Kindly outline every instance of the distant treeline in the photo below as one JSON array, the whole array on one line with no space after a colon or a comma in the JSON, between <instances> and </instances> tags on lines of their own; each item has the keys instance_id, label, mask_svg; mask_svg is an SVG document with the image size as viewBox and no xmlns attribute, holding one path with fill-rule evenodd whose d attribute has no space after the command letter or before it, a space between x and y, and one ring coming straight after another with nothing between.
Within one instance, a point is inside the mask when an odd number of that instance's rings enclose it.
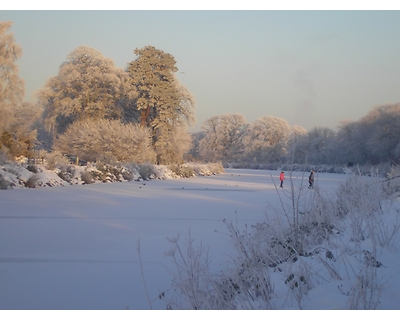
<instances>
[{"instance_id":1,"label":"distant treeline","mask_svg":"<svg viewBox=\"0 0 400 320\"><path fill-rule=\"evenodd\" d=\"M299 163L341 165L374 165L387 162L398 164L400 160L400 103L383 105L375 107L365 116L358 121L341 123L336 130L325 127L316 127L309 131L299 126L290 127L286 120L269 116L262 117L251 123L247 123L243 115L237 114L230 114L212 117L204 123L201 131L193 135L193 146L190 152L191 156L196 160L241 164L245 165L254 164L281 163Z\"/></svg>"}]
</instances>

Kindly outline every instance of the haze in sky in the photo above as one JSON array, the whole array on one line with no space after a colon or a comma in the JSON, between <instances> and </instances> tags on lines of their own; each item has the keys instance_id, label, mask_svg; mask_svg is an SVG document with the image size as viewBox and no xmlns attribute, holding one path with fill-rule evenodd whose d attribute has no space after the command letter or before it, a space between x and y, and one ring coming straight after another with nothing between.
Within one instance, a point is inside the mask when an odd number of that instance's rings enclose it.
<instances>
[{"instance_id":1,"label":"haze in sky","mask_svg":"<svg viewBox=\"0 0 400 320\"><path fill-rule=\"evenodd\" d=\"M283 10L117 10L85 11L1 10L0 21L13 21L12 31L18 44L22 47L23 55L18 61L21 77L25 80L26 94L25 101L33 98L34 92L42 88L50 77L57 75L59 67L66 59L68 54L82 44L91 47L114 61L116 66L124 68L135 58L134 49L150 45L173 55L177 62L179 80L194 94L197 102L196 114L197 124L191 131L198 131L204 121L213 116L231 113L242 113L250 123L262 116L269 115L285 119L292 125L300 125L309 130L318 126L326 126L334 129L344 119L356 121L368 113L372 106L400 102L400 41L398 41L400 29L400 11L385 11Z\"/></svg>"}]
</instances>

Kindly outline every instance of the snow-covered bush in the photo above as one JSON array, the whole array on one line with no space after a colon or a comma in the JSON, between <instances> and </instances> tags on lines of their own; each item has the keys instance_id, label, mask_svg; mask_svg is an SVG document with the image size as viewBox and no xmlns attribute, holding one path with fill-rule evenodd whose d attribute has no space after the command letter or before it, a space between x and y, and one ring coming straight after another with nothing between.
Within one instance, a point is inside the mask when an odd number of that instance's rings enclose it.
<instances>
[{"instance_id":1,"label":"snow-covered bush","mask_svg":"<svg viewBox=\"0 0 400 320\"><path fill-rule=\"evenodd\" d=\"M69 159L62 154L62 153L58 151L54 151L49 153L43 151L40 155L43 160L45 168L52 170L56 169L56 168L68 166L70 163Z\"/></svg>"},{"instance_id":2,"label":"snow-covered bush","mask_svg":"<svg viewBox=\"0 0 400 320\"><path fill-rule=\"evenodd\" d=\"M8 189L10 186L9 180L8 182L3 176L1 172L0 173L0 189Z\"/></svg>"},{"instance_id":3,"label":"snow-covered bush","mask_svg":"<svg viewBox=\"0 0 400 320\"><path fill-rule=\"evenodd\" d=\"M70 164L68 159L58 152L43 155L43 164L34 164L26 162L19 164L10 162L4 165L0 165L0 189L51 186L57 186L71 184L86 184L104 182L117 182L139 180L187 178L193 176L218 174L224 172L221 164L194 164L180 165L179 168L173 171L168 167L164 165L154 165L150 163L139 164L131 163L117 163L112 165L102 162L90 163L85 166L81 166ZM38 178L30 177L36 174Z\"/></svg>"},{"instance_id":4,"label":"snow-covered bush","mask_svg":"<svg viewBox=\"0 0 400 320\"><path fill-rule=\"evenodd\" d=\"M141 178L140 173L139 175L138 165L134 163L124 163L123 166L126 170L122 172L124 179L128 181L137 180Z\"/></svg>"},{"instance_id":5,"label":"snow-covered bush","mask_svg":"<svg viewBox=\"0 0 400 320\"><path fill-rule=\"evenodd\" d=\"M35 188L37 185L40 179L39 175L35 174L33 174L33 176L32 174L26 182L25 181L25 186L29 188Z\"/></svg>"},{"instance_id":6,"label":"snow-covered bush","mask_svg":"<svg viewBox=\"0 0 400 320\"><path fill-rule=\"evenodd\" d=\"M400 166L392 166L390 172L387 173L386 180L385 180L383 185L386 191L389 193L397 194L400 190Z\"/></svg>"},{"instance_id":7,"label":"snow-covered bush","mask_svg":"<svg viewBox=\"0 0 400 320\"><path fill-rule=\"evenodd\" d=\"M157 178L158 174L158 169L157 171L156 166L150 163L142 163L144 164L140 164L138 170L140 175L142 179L147 180Z\"/></svg>"},{"instance_id":8,"label":"snow-covered bush","mask_svg":"<svg viewBox=\"0 0 400 320\"><path fill-rule=\"evenodd\" d=\"M69 126L65 132L57 138L54 142L53 148L63 153L69 154L77 156L81 159L94 162L100 160L109 163L113 161L120 161L141 163L146 162L155 162L155 153L152 146L150 131L146 128L136 125L128 124L124 124L118 120L108 120L102 119L97 121L85 121L75 122Z\"/></svg>"},{"instance_id":9,"label":"snow-covered bush","mask_svg":"<svg viewBox=\"0 0 400 320\"><path fill-rule=\"evenodd\" d=\"M225 173L224 168L220 162L217 162L213 163L208 163L207 166L212 173L214 174Z\"/></svg>"},{"instance_id":10,"label":"snow-covered bush","mask_svg":"<svg viewBox=\"0 0 400 320\"><path fill-rule=\"evenodd\" d=\"M374 257L368 252L364 250L364 262L358 274L356 275L355 280L350 290L349 296L350 296L347 304L347 308L350 309L355 310L359 309L364 310L371 310L376 309L379 303L380 295L383 289L383 281L379 278L377 270L380 266Z\"/></svg>"},{"instance_id":11,"label":"snow-covered bush","mask_svg":"<svg viewBox=\"0 0 400 320\"><path fill-rule=\"evenodd\" d=\"M122 181L127 180L123 177L127 176L127 170L128 169L123 166L118 164L114 165L112 165L100 162L95 163L95 170L93 167L90 171L91 175L97 180L104 182Z\"/></svg>"},{"instance_id":12,"label":"snow-covered bush","mask_svg":"<svg viewBox=\"0 0 400 320\"><path fill-rule=\"evenodd\" d=\"M184 164L184 166L193 170L195 175L198 176L208 176L216 174L220 174L225 172L224 167L221 162L211 163L197 163L192 162Z\"/></svg>"},{"instance_id":13,"label":"snow-covered bush","mask_svg":"<svg viewBox=\"0 0 400 320\"><path fill-rule=\"evenodd\" d=\"M176 175L185 178L193 177L195 176L195 172L194 169L188 166L184 165L169 165L168 168L170 170Z\"/></svg>"},{"instance_id":14,"label":"snow-covered bush","mask_svg":"<svg viewBox=\"0 0 400 320\"><path fill-rule=\"evenodd\" d=\"M94 182L93 176L92 175L90 171L83 171L81 174L81 180L86 184L90 184Z\"/></svg>"},{"instance_id":15,"label":"snow-covered bush","mask_svg":"<svg viewBox=\"0 0 400 320\"><path fill-rule=\"evenodd\" d=\"M166 292L160 294L161 299L165 298L168 300L167 309L191 309L195 310L206 309L218 309L218 305L214 306L214 302L218 303L220 299L215 299L214 294L215 283L210 275L208 254L203 245L195 246L189 232L189 237L184 248L179 245L179 236L167 239L172 244L170 251L166 253L174 262L177 269L175 276L176 282L173 291L178 291L179 299L175 300L175 295L172 291L172 295ZM171 295L171 300L168 299Z\"/></svg>"},{"instance_id":16,"label":"snow-covered bush","mask_svg":"<svg viewBox=\"0 0 400 320\"><path fill-rule=\"evenodd\" d=\"M69 166L64 166L59 168L57 171L57 175L62 179L67 182L71 183L74 176L75 170L75 166L71 165L67 165Z\"/></svg>"},{"instance_id":17,"label":"snow-covered bush","mask_svg":"<svg viewBox=\"0 0 400 320\"><path fill-rule=\"evenodd\" d=\"M375 248L378 246L385 247L393 245L400 228L400 216L391 210L392 205L391 196L394 185L387 187L381 178L375 177L370 178L357 175L352 175L345 183L339 187L338 194L338 207L341 213L347 216L346 222L352 231L352 241L362 241L368 238L372 241ZM387 219L383 219L384 215L393 215L389 222Z\"/></svg>"}]
</instances>

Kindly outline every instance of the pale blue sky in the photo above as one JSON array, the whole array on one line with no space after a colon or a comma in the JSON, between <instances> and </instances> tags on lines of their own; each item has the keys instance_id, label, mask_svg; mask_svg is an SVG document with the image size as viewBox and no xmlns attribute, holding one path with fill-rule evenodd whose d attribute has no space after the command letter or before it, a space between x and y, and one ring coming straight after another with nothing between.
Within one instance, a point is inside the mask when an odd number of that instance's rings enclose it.
<instances>
[{"instance_id":1,"label":"pale blue sky","mask_svg":"<svg viewBox=\"0 0 400 320\"><path fill-rule=\"evenodd\" d=\"M0 12L0 21L13 21L12 31L17 43L23 48L23 55L19 61L20 73L26 84L26 101L37 90L42 88L49 77L57 75L59 66L65 61L68 54L80 45L93 47L115 62L116 66L125 68L127 63L135 59L133 49L151 45L173 55L177 62L179 80L196 96L197 103L195 131L199 129L202 123L212 116L230 113L241 113L250 123L262 116L269 115L285 119L292 125L300 125L308 129L318 126L336 127L341 120L348 119L354 121L367 114L372 107L380 104L400 102L400 11L282 11L268 10L202 11L198 10L184 11L119 11L115 10L95 11L4 11Z\"/></svg>"}]
</instances>

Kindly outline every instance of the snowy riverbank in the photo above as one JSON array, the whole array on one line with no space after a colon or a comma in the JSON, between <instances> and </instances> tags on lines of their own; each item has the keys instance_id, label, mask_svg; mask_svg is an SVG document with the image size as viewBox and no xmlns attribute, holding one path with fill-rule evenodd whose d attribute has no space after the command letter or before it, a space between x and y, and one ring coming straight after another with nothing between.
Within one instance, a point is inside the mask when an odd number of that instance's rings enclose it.
<instances>
[{"instance_id":1,"label":"snowy riverbank","mask_svg":"<svg viewBox=\"0 0 400 320\"><path fill-rule=\"evenodd\" d=\"M122 165L94 164L85 166L71 165L56 166L55 168L49 169L43 164L19 164L10 162L0 166L0 189L34 188L41 187L47 187L101 183L130 181L153 180L161 180L183 178L199 176L208 176L225 172L221 164L205 164L189 163L181 165L172 165L172 166L145 164L126 164Z\"/></svg>"}]
</instances>

